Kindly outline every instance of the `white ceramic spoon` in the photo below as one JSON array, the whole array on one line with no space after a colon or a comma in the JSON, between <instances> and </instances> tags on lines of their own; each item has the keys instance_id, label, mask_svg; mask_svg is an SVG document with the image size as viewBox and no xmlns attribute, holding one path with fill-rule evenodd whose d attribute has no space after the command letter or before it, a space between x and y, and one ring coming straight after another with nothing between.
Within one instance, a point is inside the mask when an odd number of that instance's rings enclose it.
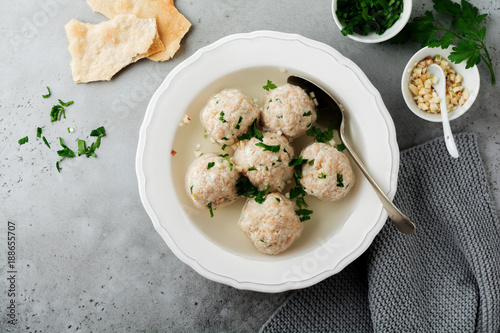
<instances>
[{"instance_id":1,"label":"white ceramic spoon","mask_svg":"<svg viewBox=\"0 0 500 333\"><path fill-rule=\"evenodd\" d=\"M432 64L427 67L427 71L432 77L439 78L437 82L432 84L438 95L440 99L440 103L441 115L446 146L451 156L458 159L459 155L453 136L453 134L450 127L446 99L446 80L444 72L440 66L435 64Z\"/></svg>"}]
</instances>

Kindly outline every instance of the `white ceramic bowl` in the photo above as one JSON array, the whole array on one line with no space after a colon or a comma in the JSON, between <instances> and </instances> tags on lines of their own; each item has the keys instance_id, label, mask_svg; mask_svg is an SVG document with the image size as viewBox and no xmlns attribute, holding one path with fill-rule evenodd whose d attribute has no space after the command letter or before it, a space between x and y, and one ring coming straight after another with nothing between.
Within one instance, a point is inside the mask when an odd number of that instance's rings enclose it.
<instances>
[{"instance_id":1,"label":"white ceramic bowl","mask_svg":"<svg viewBox=\"0 0 500 333\"><path fill-rule=\"evenodd\" d=\"M241 198L231 205L214 211L215 217L211 219L208 211L195 208L185 188L184 182L186 170L195 157L195 148L199 143L203 152L223 152L206 137L198 114L211 96L224 88L239 88L262 104L265 94L263 87L269 79L276 84L284 84L289 75L305 76L329 90L344 105L349 117L346 132L359 155L388 195L392 198L396 190L399 161L399 154L394 125L379 93L357 66L328 45L296 35L267 31L258 31L252 33L231 35L201 49L171 71L150 100L140 132L136 161L136 167L141 200L156 229L176 256L206 278L238 288L266 292L278 292L310 286L340 271L365 251L386 222L387 214L374 191L359 171L354 167L357 180L349 195L336 202L323 202L308 196L306 200L313 212L311 220L305 222L302 236L283 253L273 256L260 253L238 227L238 222L245 199ZM187 126L179 126L186 113L192 120ZM293 141L296 148L296 155L300 154L300 138Z\"/></svg>"},{"instance_id":2,"label":"white ceramic bowl","mask_svg":"<svg viewBox=\"0 0 500 333\"><path fill-rule=\"evenodd\" d=\"M408 87L412 68L414 68L417 63L429 56L433 57L439 55L444 58L448 58L452 50L453 46L451 46L446 49L425 47L416 52L412 58L408 62L402 75L401 86L403 97L408 107L414 114L423 119L434 122L440 122L442 121L440 113L434 114L420 110L414 100L411 92ZM458 73L463 76L463 80L462 85L468 89L470 94L469 98L464 104L453 111L449 112L449 119L452 120L458 118L463 114L471 107L478 95L480 84L480 77L477 65L465 70L465 61L459 64L450 63L451 67Z\"/></svg>"},{"instance_id":3,"label":"white ceramic bowl","mask_svg":"<svg viewBox=\"0 0 500 333\"><path fill-rule=\"evenodd\" d=\"M404 27L408 21L411 15L412 9L412 0L404 0L403 7L403 11L398 19L391 28L387 29L381 36L375 33L371 33L366 36L360 35L355 33L347 35L350 38L356 41L366 43L379 43L388 40L398 34ZM337 0L332 0L332 12L333 18L337 26L341 31L345 26L345 24L341 23L339 19L336 14L337 6Z\"/></svg>"}]
</instances>

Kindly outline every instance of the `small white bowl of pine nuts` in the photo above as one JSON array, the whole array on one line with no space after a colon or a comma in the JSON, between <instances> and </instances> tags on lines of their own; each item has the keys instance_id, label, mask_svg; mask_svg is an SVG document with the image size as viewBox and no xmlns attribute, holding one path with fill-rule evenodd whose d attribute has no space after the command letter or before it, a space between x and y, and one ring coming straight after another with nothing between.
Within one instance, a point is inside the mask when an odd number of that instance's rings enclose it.
<instances>
[{"instance_id":1,"label":"small white bowl of pine nuts","mask_svg":"<svg viewBox=\"0 0 500 333\"><path fill-rule=\"evenodd\" d=\"M445 73L447 81L446 86L447 103L450 120L456 119L467 111L471 106L478 95L480 84L479 72L476 66L466 69L465 61L459 64L455 64L447 60L452 50L453 45L446 49L425 47L417 52L409 61L405 68L402 79L401 86L404 99L407 105L412 112L423 119L434 122L441 122L440 105L440 100L432 86L433 78L426 72L427 66L433 63L440 65Z\"/></svg>"}]
</instances>

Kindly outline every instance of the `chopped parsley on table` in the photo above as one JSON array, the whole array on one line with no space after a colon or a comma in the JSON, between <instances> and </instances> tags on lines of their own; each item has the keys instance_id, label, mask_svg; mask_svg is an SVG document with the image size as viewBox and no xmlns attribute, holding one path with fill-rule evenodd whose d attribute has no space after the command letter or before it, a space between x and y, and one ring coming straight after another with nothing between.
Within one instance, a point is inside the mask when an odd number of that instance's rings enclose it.
<instances>
[{"instance_id":1,"label":"chopped parsley on table","mask_svg":"<svg viewBox=\"0 0 500 333\"><path fill-rule=\"evenodd\" d=\"M75 101L64 102L60 99L58 99L58 100L60 104L61 105L65 107L66 107L73 104L74 102Z\"/></svg>"},{"instance_id":2,"label":"chopped parsley on table","mask_svg":"<svg viewBox=\"0 0 500 333\"><path fill-rule=\"evenodd\" d=\"M61 105L54 105L51 110L50 114L51 122L57 121L61 120L61 116L63 116L65 119L65 108Z\"/></svg>"},{"instance_id":3,"label":"chopped parsley on table","mask_svg":"<svg viewBox=\"0 0 500 333\"><path fill-rule=\"evenodd\" d=\"M103 126L100 127L91 131L90 136L97 137L96 141L92 143L88 148L84 140L78 140L78 156L82 155L86 155L87 158L91 156L93 157L97 157L95 153L95 150L99 148L101 143L101 137L105 136L106 134L105 130Z\"/></svg>"},{"instance_id":4,"label":"chopped parsley on table","mask_svg":"<svg viewBox=\"0 0 500 333\"><path fill-rule=\"evenodd\" d=\"M29 138L28 140L28 136L26 136L18 140L19 145L22 145L28 142Z\"/></svg>"},{"instance_id":5,"label":"chopped parsley on table","mask_svg":"<svg viewBox=\"0 0 500 333\"><path fill-rule=\"evenodd\" d=\"M47 98L51 96L51 92L49 87L47 85L46 88L48 92L48 94L44 95L42 95L43 98Z\"/></svg>"},{"instance_id":6,"label":"chopped parsley on table","mask_svg":"<svg viewBox=\"0 0 500 333\"><path fill-rule=\"evenodd\" d=\"M61 170L59 163L62 161L66 158L73 158L76 156L75 155L74 151L69 148L69 147L65 145L63 140L61 137L59 138L60 144L63 149L57 151L57 153L61 158L60 160L56 162L56 167L59 173Z\"/></svg>"},{"instance_id":7,"label":"chopped parsley on table","mask_svg":"<svg viewBox=\"0 0 500 333\"><path fill-rule=\"evenodd\" d=\"M45 137L44 135L42 138L42 139L48 148L51 149L51 147L46 138Z\"/></svg>"}]
</instances>

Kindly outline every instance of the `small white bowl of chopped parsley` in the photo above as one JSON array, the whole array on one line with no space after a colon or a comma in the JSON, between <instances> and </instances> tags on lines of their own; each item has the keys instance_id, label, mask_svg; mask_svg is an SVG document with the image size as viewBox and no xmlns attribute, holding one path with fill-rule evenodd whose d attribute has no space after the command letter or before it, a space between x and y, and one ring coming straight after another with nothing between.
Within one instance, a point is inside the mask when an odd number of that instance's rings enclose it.
<instances>
[{"instance_id":1,"label":"small white bowl of chopped parsley","mask_svg":"<svg viewBox=\"0 0 500 333\"><path fill-rule=\"evenodd\" d=\"M354 40L365 43L377 43L385 41L395 36L404 28L410 17L412 9L412 0L332 0L332 12L334 20L336 24L344 35Z\"/></svg>"}]
</instances>

